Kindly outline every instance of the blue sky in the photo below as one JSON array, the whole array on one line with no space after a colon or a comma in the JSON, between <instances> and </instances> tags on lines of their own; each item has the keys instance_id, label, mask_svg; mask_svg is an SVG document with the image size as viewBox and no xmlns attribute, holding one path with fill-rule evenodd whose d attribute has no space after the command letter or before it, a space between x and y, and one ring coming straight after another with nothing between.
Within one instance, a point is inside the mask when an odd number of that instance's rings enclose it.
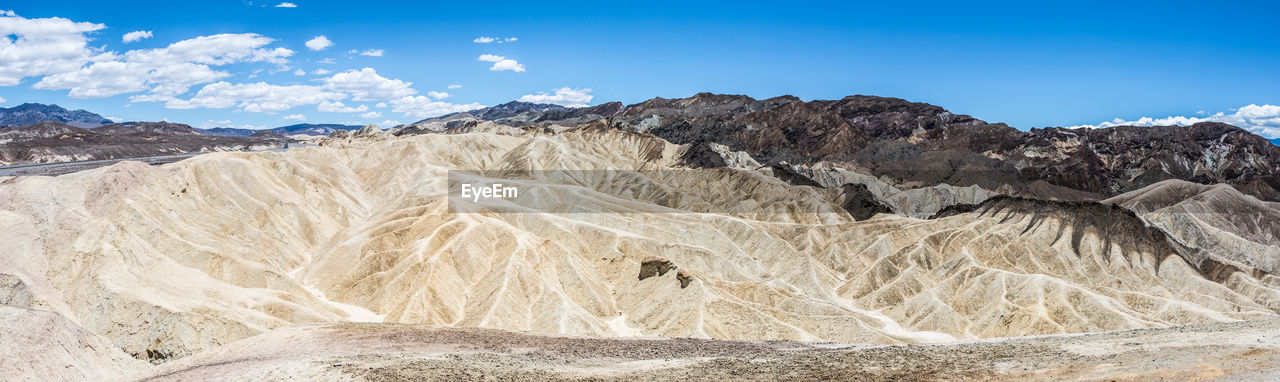
<instances>
[{"instance_id":1,"label":"blue sky","mask_svg":"<svg viewBox=\"0 0 1280 382\"><path fill-rule=\"evenodd\" d=\"M1280 99L1280 48L1273 24L1280 7L1274 2L1200 4L1187 2L1002 4L803 2L651 2L628 4L609 2L492 2L404 3L295 0L296 7L276 7L280 1L192 3L138 1L126 6L104 2L10 1L0 7L14 12L10 19L43 20L54 17L98 25L73 34L85 36L85 56L62 52L58 70L18 69L13 52L0 55L0 106L29 102L55 103L131 120L168 120L193 124L271 127L300 122L411 122L423 116L523 98L572 104L633 103L656 96L681 97L703 91L743 94L761 98L791 93L804 99L831 99L853 94L890 96L939 105L953 111L1022 128L1140 121L1149 116L1152 123L1213 119L1236 123L1273 138L1280 135ZM150 59L112 82L102 78L105 70L84 70L98 61L137 66L139 60L126 57L131 50L162 49L180 41L220 34L251 40L248 52L242 41L200 41L203 49L233 49L203 64L213 76L180 78L193 58L179 54ZM22 33L48 33L40 22L10 23L8 44L18 43ZM120 85L135 70L167 73L144 84ZM305 42L323 34L334 45L313 51ZM123 34L149 30L151 37L124 44ZM350 70L359 71L343 85L325 79ZM515 61L499 71L482 54ZM293 97L310 95L281 106L262 97ZM27 40L24 61L44 50ZM517 38L509 42L476 43L478 37ZM22 76L15 85L3 83L7 64L10 77ZM174 82L189 86L175 94ZM382 56L359 55L381 49Z\"/></svg>"}]
</instances>

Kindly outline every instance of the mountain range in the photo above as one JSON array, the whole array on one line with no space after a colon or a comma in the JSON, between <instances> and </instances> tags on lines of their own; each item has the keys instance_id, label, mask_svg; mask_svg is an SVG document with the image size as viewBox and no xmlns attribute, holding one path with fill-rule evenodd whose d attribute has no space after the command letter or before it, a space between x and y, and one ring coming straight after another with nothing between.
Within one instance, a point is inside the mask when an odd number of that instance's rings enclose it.
<instances>
[{"instance_id":1,"label":"mountain range","mask_svg":"<svg viewBox=\"0 0 1280 382\"><path fill-rule=\"evenodd\" d=\"M34 103L25 103L11 108L0 108L0 127L9 126L27 126L46 121L53 121L81 128L90 128L112 123L113 122L99 115L85 110L78 110L70 111L57 105L49 105Z\"/></svg>"},{"instance_id":2,"label":"mountain range","mask_svg":"<svg viewBox=\"0 0 1280 382\"><path fill-rule=\"evenodd\" d=\"M1198 123L1191 126L1121 126L1098 129L1043 128L1021 131L1001 123L991 123L931 105L894 98L857 95L837 100L803 101L790 95L758 100L746 96L702 93L690 97L673 99L657 98L631 105L612 102L590 107L569 109L514 102L483 109L420 121L399 130L400 135L456 129L471 121L488 121L527 129L596 123L609 128L651 134L677 144L715 144L746 153L764 165L833 163L906 184L927 185L979 186L1008 193L1057 199L1101 199L1173 178L1205 183L1226 183L1265 200L1280 200L1280 147L1241 128L1220 123Z\"/></svg>"},{"instance_id":3,"label":"mountain range","mask_svg":"<svg viewBox=\"0 0 1280 382\"><path fill-rule=\"evenodd\" d=\"M188 125L168 122L136 122L112 123L87 129L53 121L45 121L30 126L14 127L0 127L0 166L37 163L52 163L121 158L131 158L203 152L257 150L273 148L284 144L285 139L279 135L258 133L250 136L211 136L205 135Z\"/></svg>"},{"instance_id":4,"label":"mountain range","mask_svg":"<svg viewBox=\"0 0 1280 382\"><path fill-rule=\"evenodd\" d=\"M314 124L305 123L285 126L270 129L265 129L284 136L295 135L303 135L324 136L338 130L344 130L351 131L358 130L363 126L357 125L329 124ZM249 136L265 130L255 129L232 128L224 127L217 127L206 129L197 129L201 134L216 136Z\"/></svg>"}]
</instances>

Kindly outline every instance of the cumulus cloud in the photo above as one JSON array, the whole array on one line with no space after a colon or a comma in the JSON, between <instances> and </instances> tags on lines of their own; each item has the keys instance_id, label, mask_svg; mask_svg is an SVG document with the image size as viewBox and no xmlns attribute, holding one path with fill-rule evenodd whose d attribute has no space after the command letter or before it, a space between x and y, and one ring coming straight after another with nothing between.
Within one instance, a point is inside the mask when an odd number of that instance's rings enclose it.
<instances>
[{"instance_id":1,"label":"cumulus cloud","mask_svg":"<svg viewBox=\"0 0 1280 382\"><path fill-rule=\"evenodd\" d=\"M456 104L445 102L436 101L426 96L407 96L399 99L390 101L393 111L403 113L408 117L421 119L438 116L451 113L467 111L485 107L486 106L478 103L462 104Z\"/></svg>"},{"instance_id":2,"label":"cumulus cloud","mask_svg":"<svg viewBox=\"0 0 1280 382\"><path fill-rule=\"evenodd\" d=\"M314 75L326 75L332 73L330 70L324 69L318 69L314 71L313 72Z\"/></svg>"},{"instance_id":3,"label":"cumulus cloud","mask_svg":"<svg viewBox=\"0 0 1280 382\"><path fill-rule=\"evenodd\" d=\"M402 125L403 123L399 121L395 120L385 120L380 123L381 126L389 128L392 127Z\"/></svg>"},{"instance_id":4,"label":"cumulus cloud","mask_svg":"<svg viewBox=\"0 0 1280 382\"><path fill-rule=\"evenodd\" d=\"M503 56L501 56L490 54L484 54L478 57L478 61L490 62L494 63L489 69L493 71L505 71L524 72L526 67L522 64L519 64L516 60L508 59Z\"/></svg>"},{"instance_id":5,"label":"cumulus cloud","mask_svg":"<svg viewBox=\"0 0 1280 382\"><path fill-rule=\"evenodd\" d=\"M76 98L102 98L124 93L147 91L152 94L131 97L131 101L167 101L197 85L212 82L231 76L227 72L216 70L211 67L243 62L267 62L283 66L294 52L285 48L263 48L275 40L257 34L248 33L244 34L222 34L198 37L173 43L163 48L126 51L123 55L108 53L97 56L90 65L47 76L32 86L39 89L69 90L69 96Z\"/></svg>"},{"instance_id":6,"label":"cumulus cloud","mask_svg":"<svg viewBox=\"0 0 1280 382\"><path fill-rule=\"evenodd\" d=\"M1261 105L1252 104L1235 109L1232 113L1219 112L1205 117L1170 116L1162 118L1143 117L1136 120L1127 120L1120 118L1091 125L1084 125L1072 126L1072 128L1104 128L1118 126L1160 126L1179 125L1184 126L1202 122L1222 122L1243 128L1249 131L1267 138L1280 138L1280 106L1267 104ZM1209 113L1197 112L1202 115Z\"/></svg>"},{"instance_id":7,"label":"cumulus cloud","mask_svg":"<svg viewBox=\"0 0 1280 382\"><path fill-rule=\"evenodd\" d=\"M299 106L337 100L345 98L345 94L329 91L320 86L304 85L273 85L262 82L252 83L232 84L222 80L205 86L188 100L176 99L168 101L165 107L177 109L191 109L199 107L218 109L236 107L240 110L248 112L279 112Z\"/></svg>"},{"instance_id":8,"label":"cumulus cloud","mask_svg":"<svg viewBox=\"0 0 1280 382\"><path fill-rule=\"evenodd\" d=\"M594 97L589 93L593 90L588 88L576 89L568 87L562 87L553 91L553 93L543 92L525 95L519 98L518 101L535 103L554 104L571 107L585 107Z\"/></svg>"},{"instance_id":9,"label":"cumulus cloud","mask_svg":"<svg viewBox=\"0 0 1280 382\"><path fill-rule=\"evenodd\" d=\"M385 51L381 49L370 49L363 51L353 49L348 51L348 54L356 55L356 54L364 56L378 57L382 57Z\"/></svg>"},{"instance_id":10,"label":"cumulus cloud","mask_svg":"<svg viewBox=\"0 0 1280 382\"><path fill-rule=\"evenodd\" d=\"M325 87L331 90L352 94L354 101L370 101L389 100L416 94L415 90L411 88L412 83L396 79L389 79L378 75L374 69L366 67L360 70L350 70L338 73L325 80Z\"/></svg>"},{"instance_id":11,"label":"cumulus cloud","mask_svg":"<svg viewBox=\"0 0 1280 382\"><path fill-rule=\"evenodd\" d=\"M313 38L305 42L305 46L310 49L314 51L319 51L334 45L334 43L325 36L321 35Z\"/></svg>"},{"instance_id":12,"label":"cumulus cloud","mask_svg":"<svg viewBox=\"0 0 1280 382\"><path fill-rule=\"evenodd\" d=\"M100 52L88 46L88 33L104 29L106 25L86 22L76 22L59 17L30 19L18 16L11 11L3 11L0 15L0 86L11 86L19 84L23 78L68 72L77 70Z\"/></svg>"},{"instance_id":13,"label":"cumulus cloud","mask_svg":"<svg viewBox=\"0 0 1280 382\"><path fill-rule=\"evenodd\" d=\"M362 118L369 119L378 118L383 117L381 113L376 111L372 111L372 112L363 113L358 115Z\"/></svg>"},{"instance_id":14,"label":"cumulus cloud","mask_svg":"<svg viewBox=\"0 0 1280 382\"><path fill-rule=\"evenodd\" d=\"M377 108L386 108L387 106L388 105L384 102L379 102L374 106ZM2 102L1 100L0 102Z\"/></svg>"},{"instance_id":15,"label":"cumulus cloud","mask_svg":"<svg viewBox=\"0 0 1280 382\"><path fill-rule=\"evenodd\" d=\"M426 93L430 97L438 100L441 99L447 98L451 95L448 92L430 91Z\"/></svg>"},{"instance_id":16,"label":"cumulus cloud","mask_svg":"<svg viewBox=\"0 0 1280 382\"><path fill-rule=\"evenodd\" d=\"M152 31L135 31L127 33L122 36L122 42L128 43L134 42L153 37Z\"/></svg>"},{"instance_id":17,"label":"cumulus cloud","mask_svg":"<svg viewBox=\"0 0 1280 382\"><path fill-rule=\"evenodd\" d=\"M294 3L290 2L282 2L278 4L273 7L280 8L295 8L298 6Z\"/></svg>"},{"instance_id":18,"label":"cumulus cloud","mask_svg":"<svg viewBox=\"0 0 1280 382\"><path fill-rule=\"evenodd\" d=\"M306 71L305 71L301 69L298 69L293 72L293 74L297 76L304 76L307 74Z\"/></svg>"},{"instance_id":19,"label":"cumulus cloud","mask_svg":"<svg viewBox=\"0 0 1280 382\"><path fill-rule=\"evenodd\" d=\"M462 87L462 85L458 84L452 84L447 86L448 89L457 89Z\"/></svg>"},{"instance_id":20,"label":"cumulus cloud","mask_svg":"<svg viewBox=\"0 0 1280 382\"><path fill-rule=\"evenodd\" d=\"M335 60L331 58L327 58L320 60L317 62L324 64L334 64L335 62Z\"/></svg>"},{"instance_id":21,"label":"cumulus cloud","mask_svg":"<svg viewBox=\"0 0 1280 382\"><path fill-rule=\"evenodd\" d=\"M515 37L511 37L503 38L482 36L481 37L475 38L472 42L485 44L490 43L496 43L513 42L519 40Z\"/></svg>"},{"instance_id":22,"label":"cumulus cloud","mask_svg":"<svg viewBox=\"0 0 1280 382\"><path fill-rule=\"evenodd\" d=\"M288 115L283 117L283 119L287 120L291 120L304 121L308 118L304 115L302 114L291 114L293 115Z\"/></svg>"},{"instance_id":23,"label":"cumulus cloud","mask_svg":"<svg viewBox=\"0 0 1280 382\"><path fill-rule=\"evenodd\" d=\"M322 112L345 113L353 113L364 112L368 110L367 106L363 105L359 105L358 107L349 107L341 102L338 102L322 102L318 105L317 110Z\"/></svg>"}]
</instances>

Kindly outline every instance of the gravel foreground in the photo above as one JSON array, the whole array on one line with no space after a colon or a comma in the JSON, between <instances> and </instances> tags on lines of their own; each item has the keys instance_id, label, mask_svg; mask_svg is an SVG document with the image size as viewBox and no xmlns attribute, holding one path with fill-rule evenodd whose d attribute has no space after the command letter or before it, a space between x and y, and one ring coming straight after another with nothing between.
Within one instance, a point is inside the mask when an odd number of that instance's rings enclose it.
<instances>
[{"instance_id":1,"label":"gravel foreground","mask_svg":"<svg viewBox=\"0 0 1280 382\"><path fill-rule=\"evenodd\" d=\"M1247 380L1270 381L1280 379L1280 320L1268 320L1088 334L968 341L940 344L879 346L789 342L755 342L678 339L610 339L544 336L494 330L429 328L424 326L381 324L335 324L291 327L243 340L212 351L168 363L140 378L144 380L251 380L260 381L327 380L386 381L450 380L459 381L576 380L606 381L641 380L681 381L750 380L1149 380L1191 381L1202 380Z\"/></svg>"}]
</instances>

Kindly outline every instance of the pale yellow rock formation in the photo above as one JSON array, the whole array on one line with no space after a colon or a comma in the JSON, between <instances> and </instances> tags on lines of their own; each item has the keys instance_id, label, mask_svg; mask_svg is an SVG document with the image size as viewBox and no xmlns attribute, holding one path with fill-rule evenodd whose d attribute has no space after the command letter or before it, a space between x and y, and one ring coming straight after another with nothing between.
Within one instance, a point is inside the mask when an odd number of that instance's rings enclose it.
<instances>
[{"instance_id":1,"label":"pale yellow rock formation","mask_svg":"<svg viewBox=\"0 0 1280 382\"><path fill-rule=\"evenodd\" d=\"M383 140L347 140L280 153L216 153L158 167L130 163L54 178L0 179L0 228L0 246L7 250L0 273L20 275L36 308L58 312L131 354L156 360L184 356L280 327L305 323L378 320L439 326L495 328L551 334L900 343L1153 327L1274 317L1275 281L1236 273L1237 282L1222 284L1207 279L1174 252L1155 245L1125 246L1134 239L1079 223L1068 211L1030 212L1001 208L931 220L883 215L859 223L838 207L838 190L794 186L750 169L680 170L677 165L681 147L653 137L604 129L576 129L552 135L430 134ZM470 170L475 181L494 171L533 175L500 180L520 188L518 200L492 200L462 207L467 213L450 213L446 194L450 170ZM611 171L532 172L528 170L647 170L622 177ZM495 210L530 207L555 213L499 213ZM643 278L645 266L670 269Z\"/></svg>"}]
</instances>

